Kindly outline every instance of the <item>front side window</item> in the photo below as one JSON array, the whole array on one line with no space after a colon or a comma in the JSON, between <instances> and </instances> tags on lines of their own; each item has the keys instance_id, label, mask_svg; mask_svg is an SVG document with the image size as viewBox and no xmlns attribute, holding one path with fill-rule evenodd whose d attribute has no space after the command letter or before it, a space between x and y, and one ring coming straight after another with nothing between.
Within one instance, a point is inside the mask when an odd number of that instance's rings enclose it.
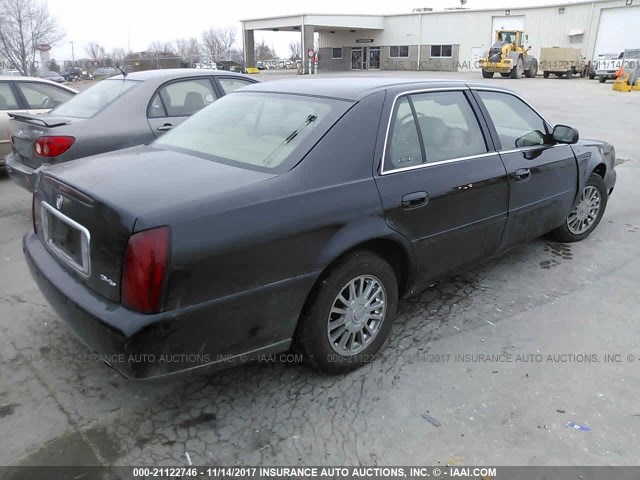
<instances>
[{"instance_id":1,"label":"front side window","mask_svg":"<svg viewBox=\"0 0 640 480\"><path fill-rule=\"evenodd\" d=\"M132 88L141 83L139 81L123 79L108 79L98 83L74 96L66 102L53 110L53 113L63 116L82 118L91 118L109 105Z\"/></svg>"},{"instance_id":2,"label":"front side window","mask_svg":"<svg viewBox=\"0 0 640 480\"><path fill-rule=\"evenodd\" d=\"M184 117L189 116L195 113L214 102L217 98L210 80L206 78L202 79L195 79L173 82L163 87L159 91L159 96L167 116L170 117Z\"/></svg>"},{"instance_id":3,"label":"front side window","mask_svg":"<svg viewBox=\"0 0 640 480\"><path fill-rule=\"evenodd\" d=\"M486 108L495 127L503 150L530 146L543 145L549 132L543 119L530 107L524 102L513 95L507 93L484 91L478 91L478 95Z\"/></svg>"},{"instance_id":4,"label":"front side window","mask_svg":"<svg viewBox=\"0 0 640 480\"><path fill-rule=\"evenodd\" d=\"M207 108L202 110L157 140L154 144L162 148L180 150L215 161L267 171L289 167L287 160L298 158L296 152L311 148L352 104L343 100L324 99L295 95L271 94L256 92L237 92L223 97Z\"/></svg>"},{"instance_id":5,"label":"front side window","mask_svg":"<svg viewBox=\"0 0 640 480\"><path fill-rule=\"evenodd\" d=\"M12 90L11 86L9 82L0 82L0 110L15 110L19 109L19 105L17 100Z\"/></svg>"},{"instance_id":6,"label":"front side window","mask_svg":"<svg viewBox=\"0 0 640 480\"><path fill-rule=\"evenodd\" d=\"M407 46L391 46L390 49L390 57L395 58L401 58L399 57L407 58L409 55L409 47Z\"/></svg>"},{"instance_id":7,"label":"front side window","mask_svg":"<svg viewBox=\"0 0 640 480\"><path fill-rule=\"evenodd\" d=\"M50 109L62 104L71 98L74 94L66 90L48 84L33 82L18 82L17 84L28 104L28 108L33 109Z\"/></svg>"}]
</instances>

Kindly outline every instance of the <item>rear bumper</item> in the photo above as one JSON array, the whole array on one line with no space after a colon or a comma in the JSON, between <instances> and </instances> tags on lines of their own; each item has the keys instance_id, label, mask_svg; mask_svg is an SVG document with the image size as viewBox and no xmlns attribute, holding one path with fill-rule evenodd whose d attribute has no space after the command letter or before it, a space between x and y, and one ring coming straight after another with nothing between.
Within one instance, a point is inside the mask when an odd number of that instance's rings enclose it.
<instances>
[{"instance_id":1,"label":"rear bumper","mask_svg":"<svg viewBox=\"0 0 640 480\"><path fill-rule=\"evenodd\" d=\"M34 184L37 177L37 170L31 168L18 161L15 153L10 153L5 157L6 163L6 170L11 179L17 184L32 193L34 189Z\"/></svg>"},{"instance_id":2,"label":"rear bumper","mask_svg":"<svg viewBox=\"0 0 640 480\"><path fill-rule=\"evenodd\" d=\"M23 248L28 266L42 293L57 313L87 347L99 354L98 360L103 360L127 378L143 379L163 376L206 366L219 370L269 355L285 351L289 348L300 311L317 275L308 275L249 292L230 296L202 305L197 305L153 315L143 315L126 309L97 295L65 270L47 251L35 233L28 233L23 240ZM257 318L256 311L263 314Z\"/></svg>"}]
</instances>

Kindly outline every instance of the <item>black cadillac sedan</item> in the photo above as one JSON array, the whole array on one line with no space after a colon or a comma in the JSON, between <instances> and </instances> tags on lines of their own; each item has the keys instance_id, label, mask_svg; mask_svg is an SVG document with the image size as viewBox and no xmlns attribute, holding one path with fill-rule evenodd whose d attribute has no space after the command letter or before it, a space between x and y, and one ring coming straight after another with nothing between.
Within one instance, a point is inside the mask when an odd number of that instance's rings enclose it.
<instances>
[{"instance_id":1,"label":"black cadillac sedan","mask_svg":"<svg viewBox=\"0 0 640 480\"><path fill-rule=\"evenodd\" d=\"M616 180L614 147L601 141L580 140L574 128L550 124L517 94L490 86L457 82L349 78L280 81L253 85L223 97L149 145L61 164L39 174L33 199L33 231L23 238L27 262L44 295L79 338L125 376L146 379L210 364L221 367L298 347L310 364L326 372L343 372L374 359L391 328L399 299L512 246L549 232L565 242L585 239L599 224Z\"/></svg>"}]
</instances>

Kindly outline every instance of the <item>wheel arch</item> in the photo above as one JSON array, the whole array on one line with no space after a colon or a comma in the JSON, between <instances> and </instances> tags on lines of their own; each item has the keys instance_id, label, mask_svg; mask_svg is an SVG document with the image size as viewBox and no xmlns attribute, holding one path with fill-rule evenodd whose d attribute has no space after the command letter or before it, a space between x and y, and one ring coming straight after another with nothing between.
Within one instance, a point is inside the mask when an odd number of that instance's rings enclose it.
<instances>
[{"instance_id":1,"label":"wheel arch","mask_svg":"<svg viewBox=\"0 0 640 480\"><path fill-rule=\"evenodd\" d=\"M318 257L317 264L321 272L312 290L312 292L327 270L343 257L356 250L368 250L378 255L390 264L394 271L398 282L398 295L400 299L408 293L416 274L413 246L407 238L390 228L382 218L370 218L343 227L332 237Z\"/></svg>"}]
</instances>

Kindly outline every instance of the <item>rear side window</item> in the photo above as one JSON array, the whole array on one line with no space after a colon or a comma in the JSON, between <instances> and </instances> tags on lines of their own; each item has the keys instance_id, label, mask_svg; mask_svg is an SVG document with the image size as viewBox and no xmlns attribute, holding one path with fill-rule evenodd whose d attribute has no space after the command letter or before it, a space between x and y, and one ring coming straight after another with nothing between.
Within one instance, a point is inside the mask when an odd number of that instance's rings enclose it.
<instances>
[{"instance_id":1,"label":"rear side window","mask_svg":"<svg viewBox=\"0 0 640 480\"><path fill-rule=\"evenodd\" d=\"M123 79L107 79L74 96L67 102L54 109L54 113L62 116L66 116L82 118L91 118L109 105L132 88L141 83L139 81Z\"/></svg>"},{"instance_id":2,"label":"rear side window","mask_svg":"<svg viewBox=\"0 0 640 480\"><path fill-rule=\"evenodd\" d=\"M195 79L173 82L161 88L158 93L152 100L150 107L149 114L149 118L157 118L158 116L179 117L184 117L189 116L195 113L214 102L217 98L210 80L206 78L202 79ZM158 108L161 101L162 109Z\"/></svg>"},{"instance_id":3,"label":"rear side window","mask_svg":"<svg viewBox=\"0 0 640 480\"><path fill-rule=\"evenodd\" d=\"M19 109L19 105L9 82L0 82L0 110L15 110Z\"/></svg>"},{"instance_id":4,"label":"rear side window","mask_svg":"<svg viewBox=\"0 0 640 480\"><path fill-rule=\"evenodd\" d=\"M542 118L530 107L520 99L507 93L484 91L478 91L478 94L486 108L494 125L501 143L502 149L510 149L544 144L544 138L548 133L546 125Z\"/></svg>"},{"instance_id":5,"label":"rear side window","mask_svg":"<svg viewBox=\"0 0 640 480\"><path fill-rule=\"evenodd\" d=\"M219 78L218 81L223 90L226 94L230 93L238 89L246 86L251 84L252 82L246 81L248 80L239 79L223 78Z\"/></svg>"},{"instance_id":6,"label":"rear side window","mask_svg":"<svg viewBox=\"0 0 640 480\"><path fill-rule=\"evenodd\" d=\"M74 94L61 88L46 84L34 82L18 82L17 84L28 104L28 108L33 109L49 109L54 108L70 99Z\"/></svg>"},{"instance_id":7,"label":"rear side window","mask_svg":"<svg viewBox=\"0 0 640 480\"><path fill-rule=\"evenodd\" d=\"M396 103L390 126L385 164L385 170L390 170L418 165L424 162L430 163L482 154L487 152L487 147L478 121L464 93L459 91L416 94L400 98Z\"/></svg>"},{"instance_id":8,"label":"rear side window","mask_svg":"<svg viewBox=\"0 0 640 480\"><path fill-rule=\"evenodd\" d=\"M427 163L471 156L486 153L487 149L481 129L473 111L463 92L459 91L450 91L419 94L411 96L415 110L418 124L423 140Z\"/></svg>"}]
</instances>

